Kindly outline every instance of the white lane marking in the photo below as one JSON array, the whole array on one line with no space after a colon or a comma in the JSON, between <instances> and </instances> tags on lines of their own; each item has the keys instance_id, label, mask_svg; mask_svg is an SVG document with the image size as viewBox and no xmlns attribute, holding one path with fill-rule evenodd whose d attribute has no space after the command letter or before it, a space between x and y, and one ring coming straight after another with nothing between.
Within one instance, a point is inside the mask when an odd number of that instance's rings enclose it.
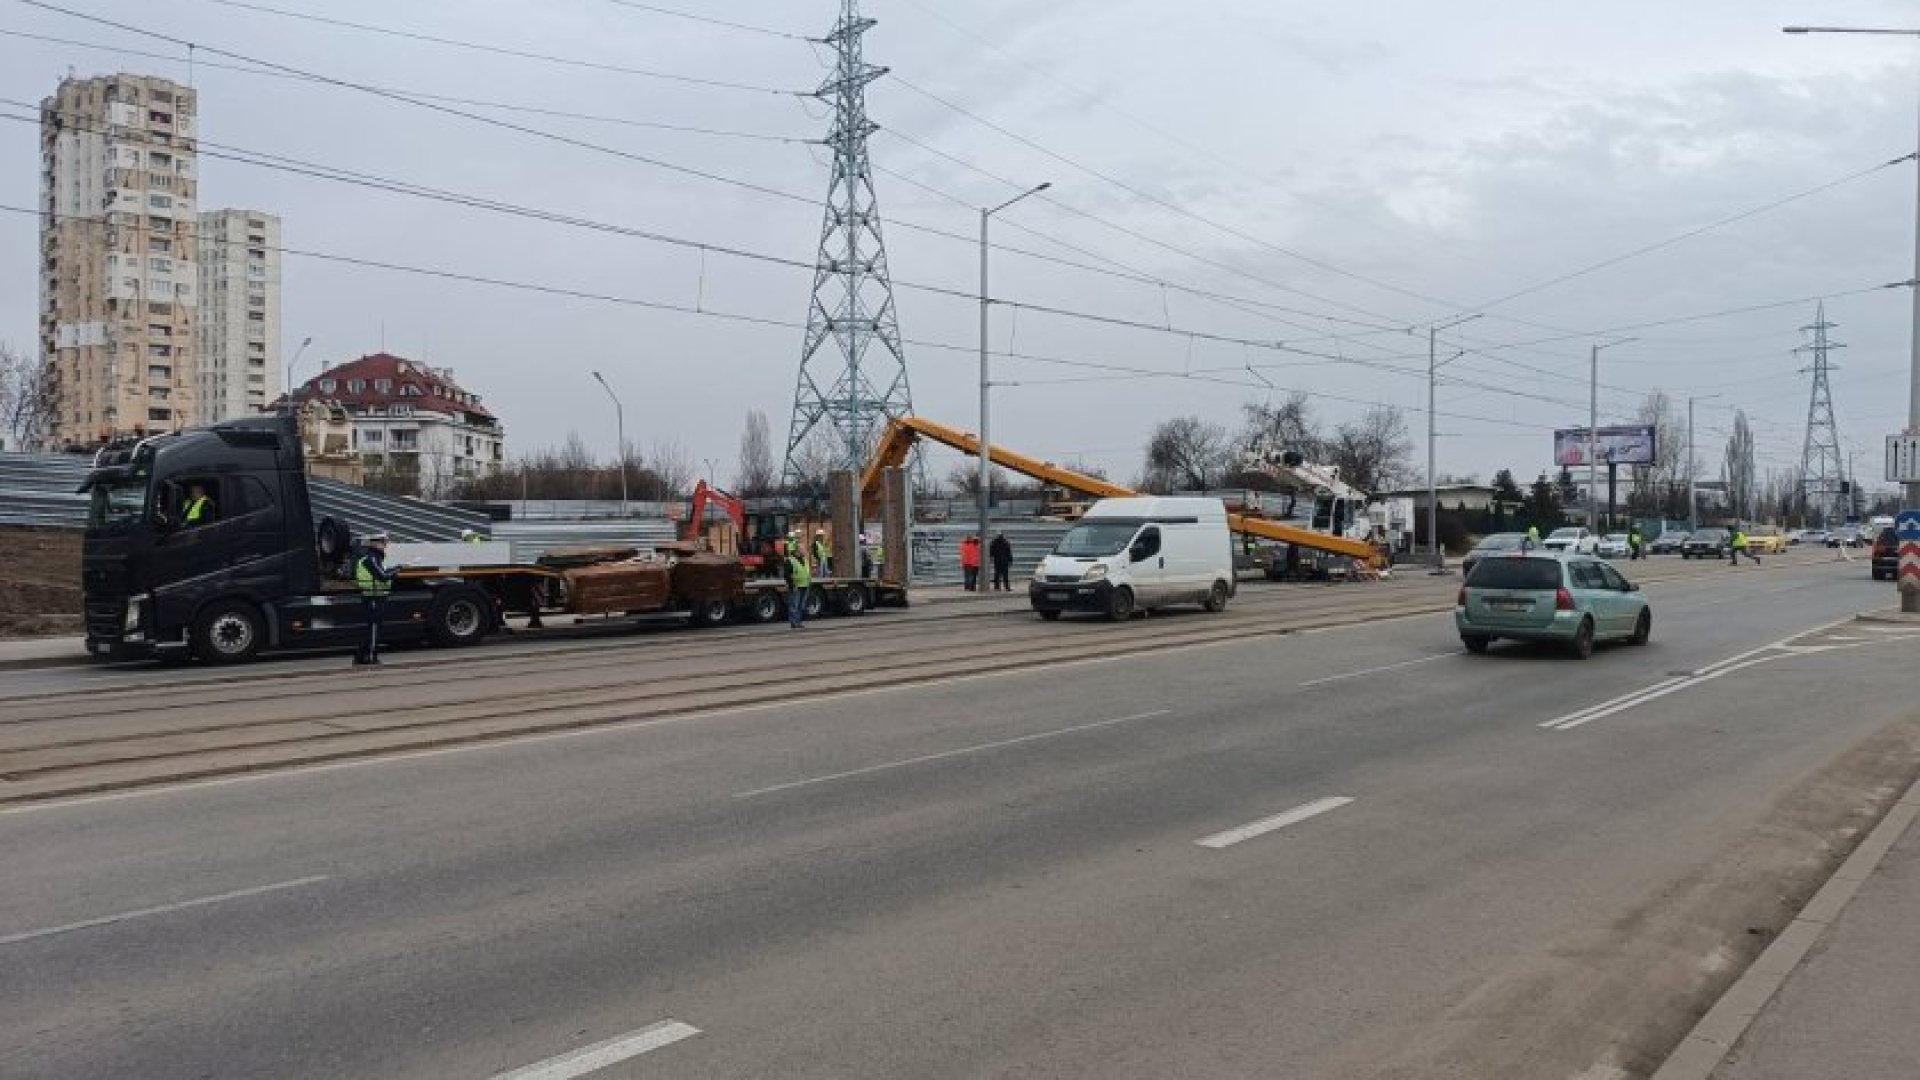
<instances>
[{"instance_id":1,"label":"white lane marking","mask_svg":"<svg viewBox=\"0 0 1920 1080\"><path fill-rule=\"evenodd\" d=\"M640 1029L561 1055L495 1076L492 1080L570 1080L652 1051L701 1033L699 1029L675 1020L664 1020Z\"/></svg>"},{"instance_id":2,"label":"white lane marking","mask_svg":"<svg viewBox=\"0 0 1920 1080\"><path fill-rule=\"evenodd\" d=\"M1784 658L1789 654L1780 653L1774 655L1757 657L1688 678L1675 680L1652 691L1629 696L1577 714L1542 723L1541 727L1561 731L1569 731L1588 723L1627 711L1640 705L1760 664Z\"/></svg>"},{"instance_id":3,"label":"white lane marking","mask_svg":"<svg viewBox=\"0 0 1920 1080\"><path fill-rule=\"evenodd\" d=\"M1379 666L1302 682L1297 686L1302 689L1333 683L1433 662L1460 655L1458 652L1446 652L1401 662Z\"/></svg>"},{"instance_id":4,"label":"white lane marking","mask_svg":"<svg viewBox=\"0 0 1920 1080\"><path fill-rule=\"evenodd\" d=\"M1692 676L1668 678L1652 685L1538 724L1541 728L1557 728L1565 724L1582 720L1591 714L1632 704L1687 682Z\"/></svg>"},{"instance_id":5,"label":"white lane marking","mask_svg":"<svg viewBox=\"0 0 1920 1080\"><path fill-rule=\"evenodd\" d=\"M741 799L862 776L874 773L1046 739L1167 715L1172 710L1162 709L1149 712L1057 729L864 767L839 773L805 779L737 793L732 797Z\"/></svg>"},{"instance_id":6,"label":"white lane marking","mask_svg":"<svg viewBox=\"0 0 1920 1080\"><path fill-rule=\"evenodd\" d=\"M174 912L314 884L328 880L327 876L319 875L238 890L216 895L94 918L58 926L0 937L0 946L8 945L136 919Z\"/></svg>"},{"instance_id":7,"label":"white lane marking","mask_svg":"<svg viewBox=\"0 0 1920 1080\"><path fill-rule=\"evenodd\" d=\"M1197 845L1214 849L1220 849L1309 819L1342 807L1355 801L1350 797L1329 797L1313 801L1279 814L1196 840Z\"/></svg>"}]
</instances>

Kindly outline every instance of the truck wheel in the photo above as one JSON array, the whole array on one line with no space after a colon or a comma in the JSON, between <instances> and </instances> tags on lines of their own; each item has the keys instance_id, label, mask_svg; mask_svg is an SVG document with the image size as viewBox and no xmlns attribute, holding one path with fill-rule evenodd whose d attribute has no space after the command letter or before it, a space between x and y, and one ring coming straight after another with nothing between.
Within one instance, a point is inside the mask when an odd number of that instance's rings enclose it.
<instances>
[{"instance_id":1,"label":"truck wheel","mask_svg":"<svg viewBox=\"0 0 1920 1080\"><path fill-rule=\"evenodd\" d=\"M436 645L454 647L476 644L491 631L493 623L491 606L488 597L480 590L463 588L450 591L436 597L429 611L427 623L428 633Z\"/></svg>"},{"instance_id":2,"label":"truck wheel","mask_svg":"<svg viewBox=\"0 0 1920 1080\"><path fill-rule=\"evenodd\" d=\"M756 590L749 602L749 613L752 620L758 623L771 623L781 618L784 610L784 600L779 592L769 589Z\"/></svg>"},{"instance_id":3,"label":"truck wheel","mask_svg":"<svg viewBox=\"0 0 1920 1080\"><path fill-rule=\"evenodd\" d=\"M1123 621L1131 617L1134 612L1134 597L1130 588L1123 586L1113 590L1109 599L1108 614L1109 619L1116 621Z\"/></svg>"},{"instance_id":4,"label":"truck wheel","mask_svg":"<svg viewBox=\"0 0 1920 1080\"><path fill-rule=\"evenodd\" d=\"M826 607L826 598L825 591L817 585L808 588L803 604L804 617L808 619L820 618Z\"/></svg>"},{"instance_id":5,"label":"truck wheel","mask_svg":"<svg viewBox=\"0 0 1920 1080\"><path fill-rule=\"evenodd\" d=\"M717 597L692 602L690 610L690 620L693 626L710 627L723 625L729 617L730 607L726 599Z\"/></svg>"},{"instance_id":6,"label":"truck wheel","mask_svg":"<svg viewBox=\"0 0 1920 1080\"><path fill-rule=\"evenodd\" d=\"M850 616L857 616L866 613L871 606L869 594L864 586L856 584L845 589L840 600L840 609L843 614Z\"/></svg>"},{"instance_id":7,"label":"truck wheel","mask_svg":"<svg viewBox=\"0 0 1920 1080\"><path fill-rule=\"evenodd\" d=\"M204 609L194 625L193 648L198 657L210 663L223 664L242 662L253 657L260 648L263 628L261 615L256 605L236 599L215 602Z\"/></svg>"},{"instance_id":8,"label":"truck wheel","mask_svg":"<svg viewBox=\"0 0 1920 1080\"><path fill-rule=\"evenodd\" d=\"M1204 603L1205 610L1216 613L1224 610L1228 603L1229 591L1226 582L1217 580L1213 584Z\"/></svg>"}]
</instances>

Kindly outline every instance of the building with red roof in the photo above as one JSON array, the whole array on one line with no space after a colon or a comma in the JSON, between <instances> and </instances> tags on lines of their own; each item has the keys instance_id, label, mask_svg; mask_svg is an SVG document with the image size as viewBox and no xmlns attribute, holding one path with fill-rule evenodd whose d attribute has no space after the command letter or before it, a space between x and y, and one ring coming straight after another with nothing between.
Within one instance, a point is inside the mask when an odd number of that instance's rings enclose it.
<instances>
[{"instance_id":1,"label":"building with red roof","mask_svg":"<svg viewBox=\"0 0 1920 1080\"><path fill-rule=\"evenodd\" d=\"M294 405L315 401L340 405L351 417L355 445L369 476L407 487L425 498L444 497L462 480L498 471L505 461L505 430L479 396L459 386L450 368L438 368L383 352L327 367L291 393Z\"/></svg>"}]
</instances>

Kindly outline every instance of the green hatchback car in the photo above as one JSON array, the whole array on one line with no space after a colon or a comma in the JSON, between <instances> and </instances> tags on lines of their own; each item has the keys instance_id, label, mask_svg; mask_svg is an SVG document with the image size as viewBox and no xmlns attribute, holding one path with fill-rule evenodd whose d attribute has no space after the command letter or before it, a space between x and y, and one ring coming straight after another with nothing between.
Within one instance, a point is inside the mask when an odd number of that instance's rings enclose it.
<instances>
[{"instance_id":1,"label":"green hatchback car","mask_svg":"<svg viewBox=\"0 0 1920 1080\"><path fill-rule=\"evenodd\" d=\"M1590 657L1595 641L1618 640L1644 646L1651 636L1650 606L1637 587L1606 562L1587 556L1534 551L1485 558L1476 563L1458 594L1455 624L1468 651L1481 654L1496 639L1555 642L1566 645L1579 659Z\"/></svg>"}]
</instances>

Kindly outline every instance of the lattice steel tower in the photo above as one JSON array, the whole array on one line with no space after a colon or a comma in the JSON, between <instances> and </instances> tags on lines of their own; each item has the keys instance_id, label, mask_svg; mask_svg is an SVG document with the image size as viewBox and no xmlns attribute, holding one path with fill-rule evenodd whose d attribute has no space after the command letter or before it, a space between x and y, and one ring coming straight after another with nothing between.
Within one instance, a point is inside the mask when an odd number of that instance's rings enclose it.
<instances>
[{"instance_id":1,"label":"lattice steel tower","mask_svg":"<svg viewBox=\"0 0 1920 1080\"><path fill-rule=\"evenodd\" d=\"M802 351L783 478L790 485L802 479L795 460L824 424L831 426L837 468L863 469L887 419L912 413L911 395L868 153L868 136L878 128L867 116L863 90L888 70L864 61L862 38L876 22L859 14L857 0L842 0L841 14L832 32L822 39L838 51L834 71L813 95L832 105L835 113L826 144L833 152L832 173L818 249L812 298Z\"/></svg>"},{"instance_id":2,"label":"lattice steel tower","mask_svg":"<svg viewBox=\"0 0 1920 1080\"><path fill-rule=\"evenodd\" d=\"M1829 339L1826 332L1837 327L1825 319L1823 302L1817 307L1815 323L1799 329L1814 335L1809 343L1797 348L1795 353L1812 353L1812 387L1800 475L1801 492L1810 516L1817 514L1821 525L1846 521L1850 500L1842 485L1847 476L1831 400L1829 350L1846 347Z\"/></svg>"}]
</instances>

